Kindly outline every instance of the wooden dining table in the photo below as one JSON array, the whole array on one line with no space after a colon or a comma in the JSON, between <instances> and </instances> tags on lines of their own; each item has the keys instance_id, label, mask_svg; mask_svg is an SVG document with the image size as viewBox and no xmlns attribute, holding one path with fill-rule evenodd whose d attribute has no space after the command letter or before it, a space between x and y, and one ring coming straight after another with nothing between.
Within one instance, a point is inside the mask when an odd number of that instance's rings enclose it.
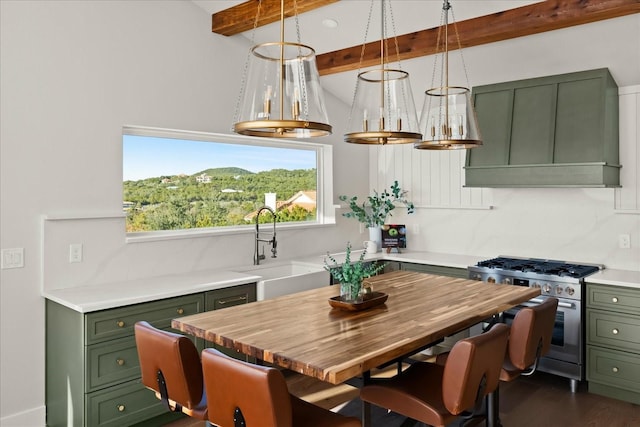
<instances>
[{"instance_id":1,"label":"wooden dining table","mask_svg":"<svg viewBox=\"0 0 640 427\"><path fill-rule=\"evenodd\" d=\"M339 294L339 286L329 286L252 303L173 319L172 327L186 333L234 350L241 354L333 384L339 384L356 377L367 375L370 370L421 350L442 339L474 325L540 294L539 290L534 288L493 284L472 280L405 271L395 271L367 279L366 283L373 291L388 294L386 303L360 311L354 311L332 308L329 304L329 299Z\"/></svg>"}]
</instances>

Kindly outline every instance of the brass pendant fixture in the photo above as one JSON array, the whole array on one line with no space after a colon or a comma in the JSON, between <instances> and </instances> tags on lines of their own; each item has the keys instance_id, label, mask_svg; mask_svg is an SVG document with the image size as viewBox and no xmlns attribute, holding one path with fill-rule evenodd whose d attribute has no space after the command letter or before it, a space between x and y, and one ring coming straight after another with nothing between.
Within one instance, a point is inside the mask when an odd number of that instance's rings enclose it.
<instances>
[{"instance_id":1,"label":"brass pendant fixture","mask_svg":"<svg viewBox=\"0 0 640 427\"><path fill-rule=\"evenodd\" d=\"M281 0L280 29L280 41L259 44L251 48L243 76L242 89L237 105L233 128L234 132L245 135L263 137L286 138L300 138L324 136L332 133L332 128L329 124L319 78L314 49L300 43L296 1L293 1L298 39L297 43L284 41L285 0ZM258 20L256 15L254 30Z\"/></svg>"},{"instance_id":2,"label":"brass pendant fixture","mask_svg":"<svg viewBox=\"0 0 640 427\"><path fill-rule=\"evenodd\" d=\"M386 21L386 0L381 0L381 9L380 68L366 71L358 72L356 87L348 123L348 133L343 137L347 143L368 144L397 144L414 143L421 140L422 136L418 131L418 121L409 80L409 74L401 69L386 68L388 61L385 35ZM362 49L360 61L361 66L364 55L366 42L366 34ZM367 34L374 2L372 0L369 15L366 32ZM399 55L396 37L394 33L394 39L396 46L396 55Z\"/></svg>"},{"instance_id":3,"label":"brass pendant fixture","mask_svg":"<svg viewBox=\"0 0 640 427\"><path fill-rule=\"evenodd\" d=\"M471 101L470 90L466 87L449 85L449 21L448 17L450 10L453 18L452 6L448 0L444 0L441 24L437 38L437 52L443 46L441 53L436 54L432 82L432 88L426 91L420 122L420 128L423 132L423 140L413 146L418 149L444 150L473 148L483 145L478 126L476 115ZM459 36L454 18L453 24L464 71L466 77L466 68L464 64ZM441 79L439 87L433 87L436 77L436 72L439 59L442 60L440 73Z\"/></svg>"}]
</instances>

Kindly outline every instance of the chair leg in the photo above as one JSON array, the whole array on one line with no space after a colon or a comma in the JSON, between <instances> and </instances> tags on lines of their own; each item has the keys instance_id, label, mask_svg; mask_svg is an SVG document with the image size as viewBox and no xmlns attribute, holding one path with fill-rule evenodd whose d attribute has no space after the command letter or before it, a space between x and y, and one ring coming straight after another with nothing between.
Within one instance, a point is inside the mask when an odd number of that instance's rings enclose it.
<instances>
[{"instance_id":1,"label":"chair leg","mask_svg":"<svg viewBox=\"0 0 640 427\"><path fill-rule=\"evenodd\" d=\"M499 417L499 387L497 387L495 391L487 395L487 427L502 427Z\"/></svg>"}]
</instances>

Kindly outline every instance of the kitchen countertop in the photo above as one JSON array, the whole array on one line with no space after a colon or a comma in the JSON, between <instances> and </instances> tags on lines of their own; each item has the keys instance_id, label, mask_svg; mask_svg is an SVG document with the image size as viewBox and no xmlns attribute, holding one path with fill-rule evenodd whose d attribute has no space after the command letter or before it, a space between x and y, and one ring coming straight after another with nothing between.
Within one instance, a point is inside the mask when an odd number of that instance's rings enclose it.
<instances>
[{"instance_id":1,"label":"kitchen countertop","mask_svg":"<svg viewBox=\"0 0 640 427\"><path fill-rule=\"evenodd\" d=\"M585 280L588 283L611 285L640 289L640 271L621 270L613 269L605 269L587 277Z\"/></svg>"},{"instance_id":2,"label":"kitchen countertop","mask_svg":"<svg viewBox=\"0 0 640 427\"><path fill-rule=\"evenodd\" d=\"M42 296L79 312L84 313L107 309L229 287L259 281L261 277L258 272L250 271L256 266L247 266L224 270L212 270L155 277L119 282L43 291ZM465 269L487 258L463 255L428 252L417 252L407 251L400 253L379 252L375 254L366 254L364 260L370 261L379 260L403 262ZM633 271L605 269L588 277L586 282L640 288L640 272ZM288 261L323 268L326 254L264 263L261 267L282 265ZM334 253L332 255L338 264L344 262L345 253ZM363 250L351 252L351 260L358 259Z\"/></svg>"},{"instance_id":3,"label":"kitchen countertop","mask_svg":"<svg viewBox=\"0 0 640 427\"><path fill-rule=\"evenodd\" d=\"M79 312L84 313L185 295L239 285L253 282L260 280L260 276L229 271L212 270L210 271L199 271L187 274L171 275L119 282L43 291L44 297Z\"/></svg>"}]
</instances>

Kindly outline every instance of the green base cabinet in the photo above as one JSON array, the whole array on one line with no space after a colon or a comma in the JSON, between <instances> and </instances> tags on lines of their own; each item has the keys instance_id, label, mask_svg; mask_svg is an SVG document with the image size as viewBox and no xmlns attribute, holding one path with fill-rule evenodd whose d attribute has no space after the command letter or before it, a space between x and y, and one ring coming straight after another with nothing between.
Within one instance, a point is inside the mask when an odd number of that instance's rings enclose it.
<instances>
[{"instance_id":1,"label":"green base cabinet","mask_svg":"<svg viewBox=\"0 0 640 427\"><path fill-rule=\"evenodd\" d=\"M573 73L473 87L474 104L483 141L483 147L467 151L465 171L465 187L619 187L619 149L618 86L607 69L598 69Z\"/></svg>"},{"instance_id":2,"label":"green base cabinet","mask_svg":"<svg viewBox=\"0 0 640 427\"><path fill-rule=\"evenodd\" d=\"M443 266L409 263L404 262L399 265L401 270L419 272L443 276L468 279L468 273L467 269L456 268Z\"/></svg>"},{"instance_id":3,"label":"green base cabinet","mask_svg":"<svg viewBox=\"0 0 640 427\"><path fill-rule=\"evenodd\" d=\"M587 352L587 378L590 392L634 403L640 405L640 289L591 284L587 284L586 334Z\"/></svg>"},{"instance_id":4,"label":"green base cabinet","mask_svg":"<svg viewBox=\"0 0 640 427\"><path fill-rule=\"evenodd\" d=\"M155 425L176 418L180 415L168 413L153 393L141 385L139 363L134 335L134 326L137 321L146 320L156 327L170 331L171 319L228 306L256 301L255 283L233 287L88 313L81 313L50 300L46 300L46 394L47 426L120 427L135 425ZM196 344L201 350L205 345L205 341L197 339Z\"/></svg>"}]
</instances>

